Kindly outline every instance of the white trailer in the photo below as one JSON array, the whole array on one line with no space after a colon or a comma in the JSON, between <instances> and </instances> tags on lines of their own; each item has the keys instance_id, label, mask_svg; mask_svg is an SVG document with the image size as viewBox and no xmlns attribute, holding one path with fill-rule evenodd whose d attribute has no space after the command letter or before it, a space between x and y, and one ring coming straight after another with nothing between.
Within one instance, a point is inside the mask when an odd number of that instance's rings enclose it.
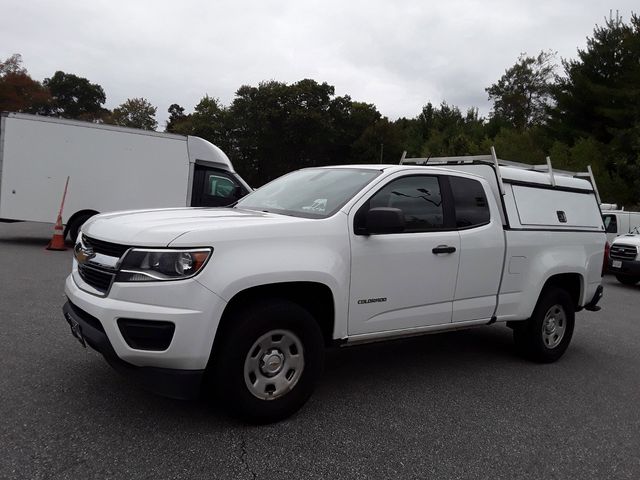
<instances>
[{"instance_id":1,"label":"white trailer","mask_svg":"<svg viewBox=\"0 0 640 480\"><path fill-rule=\"evenodd\" d=\"M68 176L70 178L63 214L63 223L73 240L80 226L89 218L98 213L121 210L194 206L223 206L234 202L252 189L235 172L228 157L221 149L201 138L18 113L2 113L0 119L0 221L16 221L55 222Z\"/></svg>"}]
</instances>

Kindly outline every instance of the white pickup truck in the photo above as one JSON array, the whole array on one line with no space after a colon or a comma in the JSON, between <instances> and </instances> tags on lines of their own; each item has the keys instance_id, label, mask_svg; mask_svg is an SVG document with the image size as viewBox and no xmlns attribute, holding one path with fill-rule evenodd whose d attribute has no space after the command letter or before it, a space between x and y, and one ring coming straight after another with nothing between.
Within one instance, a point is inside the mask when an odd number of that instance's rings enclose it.
<instances>
[{"instance_id":1,"label":"white pickup truck","mask_svg":"<svg viewBox=\"0 0 640 480\"><path fill-rule=\"evenodd\" d=\"M204 386L215 391L235 413L252 422L269 422L285 418L301 407L310 396L322 370L325 347L349 345L498 323L512 327L519 351L537 362L552 362L561 357L569 345L574 327L574 311L598 310L606 237L592 183L584 180L502 166L491 156L440 159L440 165L363 165L311 168L290 173L255 191L230 208L183 208L101 214L86 222L77 240L71 276L66 279L64 314L75 337L100 352L114 367L136 377L140 383L164 395L180 398L196 395Z\"/></svg>"},{"instance_id":2,"label":"white pickup truck","mask_svg":"<svg viewBox=\"0 0 640 480\"><path fill-rule=\"evenodd\" d=\"M640 227L635 226L631 233L617 237L611 245L609 253L608 266L608 272L614 274L619 282L628 285L634 285L640 282Z\"/></svg>"}]
</instances>

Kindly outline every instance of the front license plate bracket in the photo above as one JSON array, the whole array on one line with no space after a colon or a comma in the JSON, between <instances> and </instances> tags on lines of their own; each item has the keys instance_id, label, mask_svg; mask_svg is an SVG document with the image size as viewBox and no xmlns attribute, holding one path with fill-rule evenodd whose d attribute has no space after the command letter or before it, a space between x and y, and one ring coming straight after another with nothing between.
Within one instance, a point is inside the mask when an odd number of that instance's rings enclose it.
<instances>
[{"instance_id":1,"label":"front license plate bracket","mask_svg":"<svg viewBox=\"0 0 640 480\"><path fill-rule=\"evenodd\" d=\"M82 333L82 329L78 322L72 318L70 314L66 314L65 316L68 323L69 323L72 335L77 339L84 348L86 348L86 342Z\"/></svg>"}]
</instances>

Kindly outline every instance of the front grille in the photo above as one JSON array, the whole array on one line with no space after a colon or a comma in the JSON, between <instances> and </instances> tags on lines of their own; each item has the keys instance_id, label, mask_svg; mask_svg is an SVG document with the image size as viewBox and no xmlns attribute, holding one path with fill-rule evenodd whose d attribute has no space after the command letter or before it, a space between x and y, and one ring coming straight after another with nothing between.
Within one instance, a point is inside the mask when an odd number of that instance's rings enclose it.
<instances>
[{"instance_id":1,"label":"front grille","mask_svg":"<svg viewBox=\"0 0 640 480\"><path fill-rule=\"evenodd\" d=\"M108 256L120 258L130 247L129 246L117 244L96 239L83 235L83 242L86 246L90 246L95 253L103 254Z\"/></svg>"},{"instance_id":2,"label":"front grille","mask_svg":"<svg viewBox=\"0 0 640 480\"><path fill-rule=\"evenodd\" d=\"M100 269L81 264L78 264L78 271L80 276L85 282L101 292L106 293L109 289L115 276L115 273L108 272Z\"/></svg>"},{"instance_id":3,"label":"front grille","mask_svg":"<svg viewBox=\"0 0 640 480\"><path fill-rule=\"evenodd\" d=\"M610 251L610 257L613 259L630 260L634 260L636 257L638 252L636 246L616 244L611 246Z\"/></svg>"}]
</instances>

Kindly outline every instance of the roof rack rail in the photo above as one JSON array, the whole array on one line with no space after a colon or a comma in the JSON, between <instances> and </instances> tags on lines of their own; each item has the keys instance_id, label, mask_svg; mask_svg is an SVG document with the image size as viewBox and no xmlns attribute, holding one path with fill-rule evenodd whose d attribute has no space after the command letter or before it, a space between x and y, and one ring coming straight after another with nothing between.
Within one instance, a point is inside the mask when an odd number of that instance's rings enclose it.
<instances>
[{"instance_id":1,"label":"roof rack rail","mask_svg":"<svg viewBox=\"0 0 640 480\"><path fill-rule=\"evenodd\" d=\"M587 172L575 172L563 170L554 170L552 166L550 157L546 156L546 163L536 165L510 161L499 159L495 153L495 149L492 145L490 155L477 155L442 157L412 158L406 158L406 152L401 156L400 165L418 165L422 166L447 165L479 164L486 164L491 166L495 169L498 180L498 184L501 194L504 195L504 187L499 167L500 166L512 167L532 171L537 171L542 173L547 172L552 186L556 186L556 180L555 175L567 176L586 179L592 184L598 204L602 203L600 197L591 166L587 166Z\"/></svg>"}]
</instances>

